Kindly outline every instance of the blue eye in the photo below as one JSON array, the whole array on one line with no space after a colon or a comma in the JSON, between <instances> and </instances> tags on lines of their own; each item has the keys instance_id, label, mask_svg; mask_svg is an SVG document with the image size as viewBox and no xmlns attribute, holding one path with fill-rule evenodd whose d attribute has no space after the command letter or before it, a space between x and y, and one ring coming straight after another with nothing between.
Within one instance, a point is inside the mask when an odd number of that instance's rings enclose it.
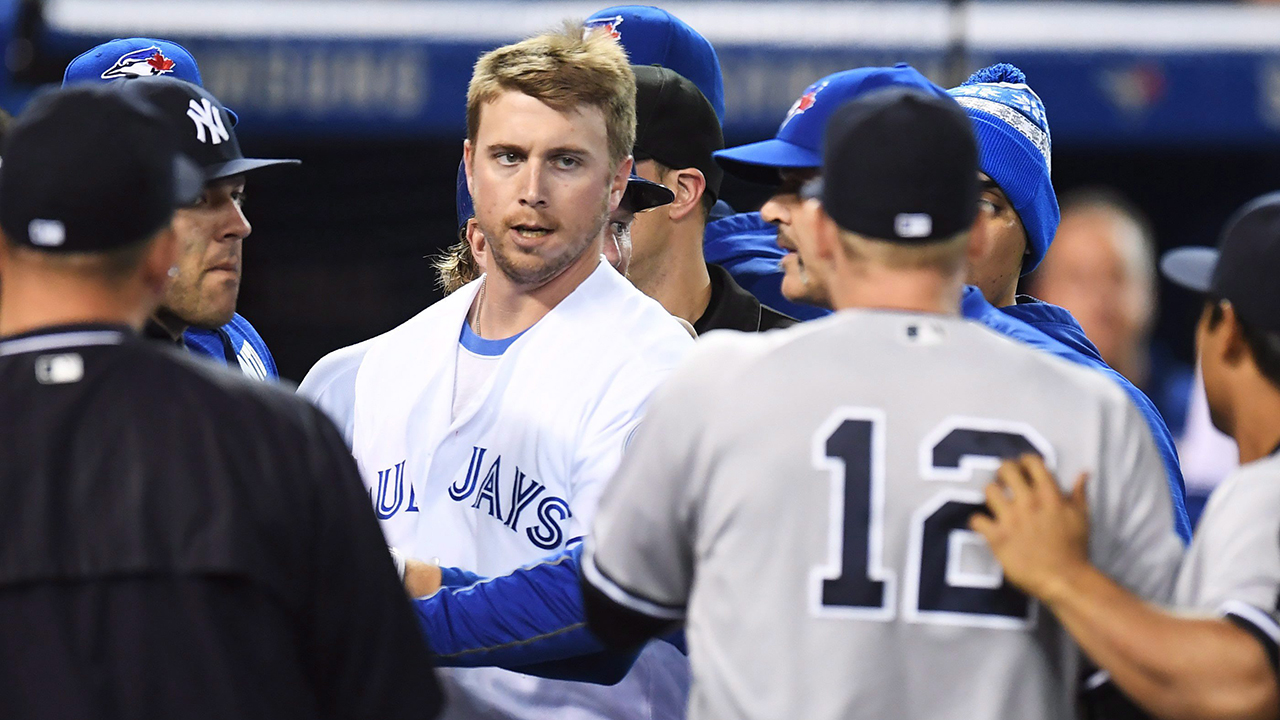
<instances>
[{"instance_id":1,"label":"blue eye","mask_svg":"<svg viewBox=\"0 0 1280 720\"><path fill-rule=\"evenodd\" d=\"M556 165L562 169L569 169L577 166L581 163L575 158L570 156L559 156L554 161Z\"/></svg>"}]
</instances>

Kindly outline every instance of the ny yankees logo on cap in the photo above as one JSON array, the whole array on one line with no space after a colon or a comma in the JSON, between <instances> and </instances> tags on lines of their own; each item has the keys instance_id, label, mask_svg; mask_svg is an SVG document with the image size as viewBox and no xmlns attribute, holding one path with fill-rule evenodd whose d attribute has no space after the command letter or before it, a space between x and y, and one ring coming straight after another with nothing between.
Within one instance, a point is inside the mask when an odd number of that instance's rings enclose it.
<instances>
[{"instance_id":1,"label":"ny yankees logo on cap","mask_svg":"<svg viewBox=\"0 0 1280 720\"><path fill-rule=\"evenodd\" d=\"M230 136L219 112L211 103L208 98L202 98L198 101L191 98L187 114L194 123L196 128L197 140L202 143L210 142L215 145L227 140Z\"/></svg>"},{"instance_id":2,"label":"ny yankees logo on cap","mask_svg":"<svg viewBox=\"0 0 1280 720\"><path fill-rule=\"evenodd\" d=\"M149 77L172 73L176 62L164 56L158 46L153 46L132 51L119 57L113 65L101 74L102 79Z\"/></svg>"}]
</instances>

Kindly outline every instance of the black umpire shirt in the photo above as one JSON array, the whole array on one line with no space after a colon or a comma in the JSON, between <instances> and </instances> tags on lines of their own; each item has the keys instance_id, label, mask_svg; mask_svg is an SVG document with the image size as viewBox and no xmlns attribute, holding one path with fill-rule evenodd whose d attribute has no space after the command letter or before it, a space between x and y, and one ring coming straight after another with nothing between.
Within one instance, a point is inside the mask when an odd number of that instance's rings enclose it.
<instances>
[{"instance_id":1,"label":"black umpire shirt","mask_svg":"<svg viewBox=\"0 0 1280 720\"><path fill-rule=\"evenodd\" d=\"M711 282L712 294L707 308L693 326L698 335L717 329L728 329L749 332L761 332L772 329L788 327L795 324L797 320L760 303L754 296L737 284L728 271L717 265L706 263Z\"/></svg>"},{"instance_id":2,"label":"black umpire shirt","mask_svg":"<svg viewBox=\"0 0 1280 720\"><path fill-rule=\"evenodd\" d=\"M319 411L290 394L140 338L124 327L79 324L0 339L0 718L182 718L187 719L430 718L441 702L425 644L397 578L356 468L336 429Z\"/></svg>"}]
</instances>

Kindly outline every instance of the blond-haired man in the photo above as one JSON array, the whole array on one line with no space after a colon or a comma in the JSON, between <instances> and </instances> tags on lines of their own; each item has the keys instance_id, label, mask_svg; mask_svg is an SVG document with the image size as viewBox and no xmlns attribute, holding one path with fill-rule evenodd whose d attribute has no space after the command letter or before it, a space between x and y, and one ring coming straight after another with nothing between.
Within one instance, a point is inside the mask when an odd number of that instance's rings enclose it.
<instances>
[{"instance_id":1,"label":"blond-haired man","mask_svg":"<svg viewBox=\"0 0 1280 720\"><path fill-rule=\"evenodd\" d=\"M599 496L617 466L651 392L692 346L692 339L658 303L640 293L600 257L608 220L627 187L635 129L635 82L623 51L611 38L572 27L495 50L479 59L469 90L464 154L467 181L486 251L480 259L485 274L394 330L368 342L358 369L349 414L351 443L388 542L411 554L486 575L499 575L565 547L584 535ZM687 664L673 647L658 644L646 650L629 676L615 687L599 687L537 679L497 669L456 670L446 677L451 717L596 718L667 717L680 712L687 687Z\"/></svg>"}]
</instances>

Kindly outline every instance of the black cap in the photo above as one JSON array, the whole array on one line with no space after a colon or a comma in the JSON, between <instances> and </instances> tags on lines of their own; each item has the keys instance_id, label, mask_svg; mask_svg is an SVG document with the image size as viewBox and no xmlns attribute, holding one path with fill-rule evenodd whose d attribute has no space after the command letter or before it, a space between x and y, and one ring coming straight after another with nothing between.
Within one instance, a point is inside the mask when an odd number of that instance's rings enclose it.
<instances>
[{"instance_id":1,"label":"black cap","mask_svg":"<svg viewBox=\"0 0 1280 720\"><path fill-rule=\"evenodd\" d=\"M1189 247L1172 250L1162 257L1161 270L1166 277L1179 285L1231 302L1241 318L1252 327L1268 332L1280 332L1280 283L1276 280L1280 271L1280 193L1271 193L1255 199L1237 211L1227 223L1216 249L1205 247Z\"/></svg>"},{"instance_id":2,"label":"black cap","mask_svg":"<svg viewBox=\"0 0 1280 720\"><path fill-rule=\"evenodd\" d=\"M11 241L51 252L97 252L115 249L145 240L170 222L174 210L197 199L204 183L198 167L181 152L180 140L158 111L137 93L118 84L110 86L82 86L50 92L35 99L15 123L5 143L0 174L0 226Z\"/></svg>"},{"instance_id":3,"label":"black cap","mask_svg":"<svg viewBox=\"0 0 1280 720\"><path fill-rule=\"evenodd\" d=\"M183 149L202 169L206 182L236 175L268 166L301 163L295 159L253 159L244 157L236 137L233 119L217 99L202 87L186 81L163 76L124 80L122 84L137 85L136 89L158 108L164 117L182 137Z\"/></svg>"},{"instance_id":4,"label":"black cap","mask_svg":"<svg viewBox=\"0 0 1280 720\"><path fill-rule=\"evenodd\" d=\"M633 66L637 88L636 110L637 114L637 132L633 155L637 161L652 159L670 168L696 168L706 177L707 193L718 198L724 170L713 160L713 153L724 148L722 129L714 108L694 83L672 70L657 66Z\"/></svg>"},{"instance_id":5,"label":"black cap","mask_svg":"<svg viewBox=\"0 0 1280 720\"><path fill-rule=\"evenodd\" d=\"M822 177L805 186L804 195L821 198L826 212L840 227L863 236L884 240L917 242L947 239L969 228L976 216L980 194L978 152L970 121L962 108L952 99L905 87L873 92L845 104L833 114L825 129Z\"/></svg>"}]
</instances>

